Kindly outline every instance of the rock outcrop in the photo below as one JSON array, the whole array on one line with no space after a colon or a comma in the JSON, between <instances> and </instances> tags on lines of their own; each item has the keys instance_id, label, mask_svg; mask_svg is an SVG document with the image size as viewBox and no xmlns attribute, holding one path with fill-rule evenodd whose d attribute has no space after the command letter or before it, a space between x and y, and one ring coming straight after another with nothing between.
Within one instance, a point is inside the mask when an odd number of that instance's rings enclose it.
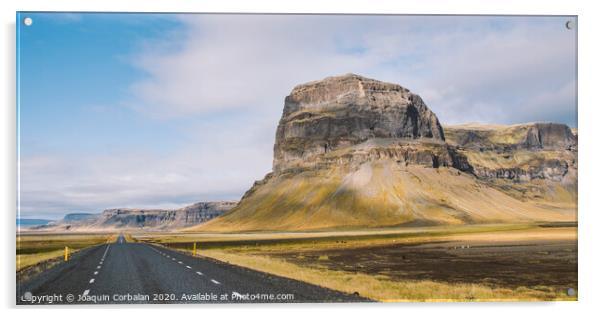
<instances>
[{"instance_id":1,"label":"rock outcrop","mask_svg":"<svg viewBox=\"0 0 602 317\"><path fill-rule=\"evenodd\" d=\"M524 149L535 150L541 149L548 150L571 150L575 148L577 144L577 137L567 125L555 123L529 123L506 126L500 125L489 125L473 124L459 125L446 127L445 132L450 143L476 150L482 151L487 150L503 151Z\"/></svg>"},{"instance_id":2,"label":"rock outcrop","mask_svg":"<svg viewBox=\"0 0 602 317\"><path fill-rule=\"evenodd\" d=\"M517 183L524 183L539 179L539 180L569 183L576 185L577 163L577 139L570 128L564 124L548 123L529 123L508 126L475 124L469 125L446 126L444 130L448 138L448 143L456 148L459 153L467 158L473 169L473 173L481 179L492 181L496 179L508 180Z\"/></svg>"},{"instance_id":3,"label":"rock outcrop","mask_svg":"<svg viewBox=\"0 0 602 317\"><path fill-rule=\"evenodd\" d=\"M379 81L352 74L347 74L297 86L285 100L284 110L277 129L274 150L273 171L278 172L312 159L316 156L344 147L361 143L369 139L378 138L398 138L411 139L426 138L434 140L444 141L443 130L435 114L430 110L419 96L398 85Z\"/></svg>"},{"instance_id":4,"label":"rock outcrop","mask_svg":"<svg viewBox=\"0 0 602 317\"><path fill-rule=\"evenodd\" d=\"M576 206L576 138L567 126L556 124L533 124L488 128L480 125L442 128L436 116L417 95L400 86L349 74L297 86L285 100L284 110L276 132L273 171L249 189L235 208L211 221L185 230L193 231L308 230L341 227L379 227L386 226L547 221L574 221Z\"/></svg>"},{"instance_id":5,"label":"rock outcrop","mask_svg":"<svg viewBox=\"0 0 602 317\"><path fill-rule=\"evenodd\" d=\"M529 123L508 126L472 124L468 125L448 126L444 128L449 145L456 147L458 153L466 157L472 167L474 175L481 181L519 200L543 206L575 212L577 199L577 144L576 129L571 130L567 125L550 123Z\"/></svg>"}]
</instances>

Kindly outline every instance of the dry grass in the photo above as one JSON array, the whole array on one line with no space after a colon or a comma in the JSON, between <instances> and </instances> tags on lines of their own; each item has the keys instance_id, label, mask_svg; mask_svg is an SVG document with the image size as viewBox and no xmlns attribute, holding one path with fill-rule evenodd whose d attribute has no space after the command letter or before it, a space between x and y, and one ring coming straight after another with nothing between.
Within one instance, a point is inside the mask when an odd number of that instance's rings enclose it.
<instances>
[{"instance_id":1,"label":"dry grass","mask_svg":"<svg viewBox=\"0 0 602 317\"><path fill-rule=\"evenodd\" d=\"M526 241L530 243L548 240L559 240L576 241L576 227L544 228L523 224L516 225L460 226L427 230L423 235L419 229L406 229L405 233L390 234L394 229L388 230L389 234L377 235L373 232L361 231L355 235L337 236L332 237L316 236L312 239L308 239L308 235L322 235L327 233L310 233L298 234L298 241L280 240L275 236L286 237L290 240L290 235L273 233L242 234L233 234L233 236L221 235L223 241L236 244L208 246L209 241L216 244L218 235L209 236L205 235L206 243L199 243L198 255L212 258L225 262L313 284L348 293L356 292L365 297L379 301L529 301L552 300L576 300L576 296L570 297L563 293L542 285L537 287L497 288L478 284L437 282L429 280L392 280L384 276L374 275L329 269L319 263L329 261L328 250L354 249L382 245L406 243L410 244L446 241L469 241L473 243L502 243ZM190 252L189 242L203 240L197 235L161 236L154 237L148 235L135 237L139 240L162 244L186 252ZM322 254L317 258L318 264L310 267L287 261L273 255L283 252L302 252L304 251L318 251ZM265 237L271 237L273 241L266 243ZM252 236L256 238L261 244L254 243ZM341 232L334 232L335 236Z\"/></svg>"},{"instance_id":2,"label":"dry grass","mask_svg":"<svg viewBox=\"0 0 602 317\"><path fill-rule=\"evenodd\" d=\"M365 229L298 232L265 232L243 233L146 233L142 232L132 235L133 240L145 242L164 244L187 244L191 247L193 242L197 242L200 248L211 248L212 244L219 248L238 249L247 250L258 247L263 251L268 247L277 250L289 248L317 248L324 249L341 247L342 242L348 247L356 247L380 245L385 245L395 243L426 242L449 238L461 234L475 234L480 233L489 234L503 232L516 232L521 235L528 231L544 230L541 228L537 228L537 224L526 224L497 224L415 227Z\"/></svg>"},{"instance_id":3,"label":"dry grass","mask_svg":"<svg viewBox=\"0 0 602 317\"><path fill-rule=\"evenodd\" d=\"M204 224L186 229L191 232L198 231L223 232L263 230L298 231L307 230L325 230L329 228L382 227L416 223L423 225L434 224L456 225L470 223L506 223L544 221L570 221L575 219L575 214L542 208L535 204L520 200L479 181L472 176L447 168L428 168L416 166L403 166L390 159L365 164L358 170L349 171L344 168L306 172L290 176L280 176L270 180L245 199L234 209L225 215Z\"/></svg>"},{"instance_id":4,"label":"dry grass","mask_svg":"<svg viewBox=\"0 0 602 317\"><path fill-rule=\"evenodd\" d=\"M21 235L17 236L16 256L16 268L17 272L41 262L56 258L64 257L64 248L68 247L71 253L73 253L90 246L101 244L114 239L114 235L99 235L69 234L31 234L27 235Z\"/></svg>"},{"instance_id":5,"label":"dry grass","mask_svg":"<svg viewBox=\"0 0 602 317\"><path fill-rule=\"evenodd\" d=\"M562 293L551 293L546 288L537 289L522 287L515 289L495 288L474 284L456 284L428 281L392 281L383 277L364 274L304 267L267 256L227 252L216 250L204 250L202 255L232 264L242 266L276 275L294 279L347 293L357 293L361 296L385 302L422 301L529 301L552 300L575 300L577 297L569 297Z\"/></svg>"},{"instance_id":6,"label":"dry grass","mask_svg":"<svg viewBox=\"0 0 602 317\"><path fill-rule=\"evenodd\" d=\"M45 261L56 258L60 258L64 256L64 250L57 250L53 251L45 252L30 254L17 254L16 267L17 272L23 269L39 263Z\"/></svg>"}]
</instances>

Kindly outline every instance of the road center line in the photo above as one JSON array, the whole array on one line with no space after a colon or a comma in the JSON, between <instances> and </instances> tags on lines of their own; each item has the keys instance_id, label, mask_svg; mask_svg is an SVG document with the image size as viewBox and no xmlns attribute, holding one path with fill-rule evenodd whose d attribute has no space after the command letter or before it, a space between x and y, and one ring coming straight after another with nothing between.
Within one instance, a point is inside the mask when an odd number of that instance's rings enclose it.
<instances>
[{"instance_id":1,"label":"road center line","mask_svg":"<svg viewBox=\"0 0 602 317\"><path fill-rule=\"evenodd\" d=\"M96 271L95 270L94 275L97 275L98 273L98 271Z\"/></svg>"},{"instance_id":2,"label":"road center line","mask_svg":"<svg viewBox=\"0 0 602 317\"><path fill-rule=\"evenodd\" d=\"M211 279L211 283L212 282L215 284L219 284L217 285L221 284L221 283L213 279Z\"/></svg>"},{"instance_id":3,"label":"road center line","mask_svg":"<svg viewBox=\"0 0 602 317\"><path fill-rule=\"evenodd\" d=\"M95 279L91 279L89 282L90 284L94 283Z\"/></svg>"},{"instance_id":4,"label":"road center line","mask_svg":"<svg viewBox=\"0 0 602 317\"><path fill-rule=\"evenodd\" d=\"M100 264L98 267L97 265L97 269L100 269L101 268Z\"/></svg>"},{"instance_id":5,"label":"road center line","mask_svg":"<svg viewBox=\"0 0 602 317\"><path fill-rule=\"evenodd\" d=\"M201 275L203 275L203 273L199 271L197 271L196 274Z\"/></svg>"},{"instance_id":6,"label":"road center line","mask_svg":"<svg viewBox=\"0 0 602 317\"><path fill-rule=\"evenodd\" d=\"M182 261L178 261L178 264L183 264Z\"/></svg>"},{"instance_id":7,"label":"road center line","mask_svg":"<svg viewBox=\"0 0 602 317\"><path fill-rule=\"evenodd\" d=\"M83 294L83 296L87 296L89 294L90 290L88 289L86 289Z\"/></svg>"},{"instance_id":8,"label":"road center line","mask_svg":"<svg viewBox=\"0 0 602 317\"><path fill-rule=\"evenodd\" d=\"M186 268L191 269L191 267L187 265Z\"/></svg>"},{"instance_id":9,"label":"road center line","mask_svg":"<svg viewBox=\"0 0 602 317\"><path fill-rule=\"evenodd\" d=\"M104 254L103 254L102 258L104 261L104 257L105 258L110 246L110 244L108 244L106 249L105 250Z\"/></svg>"}]
</instances>

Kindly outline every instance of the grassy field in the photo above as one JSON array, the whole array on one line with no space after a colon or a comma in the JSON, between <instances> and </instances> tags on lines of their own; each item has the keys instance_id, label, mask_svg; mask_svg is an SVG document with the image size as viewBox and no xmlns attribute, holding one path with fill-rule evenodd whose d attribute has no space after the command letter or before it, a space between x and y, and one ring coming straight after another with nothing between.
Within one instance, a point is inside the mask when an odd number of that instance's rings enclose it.
<instances>
[{"instance_id":1,"label":"grassy field","mask_svg":"<svg viewBox=\"0 0 602 317\"><path fill-rule=\"evenodd\" d=\"M134 234L133 239L166 246L185 252L191 252L193 243L197 242L197 255L203 256L349 293L355 293L379 301L463 301L576 300L576 296L567 295L567 288L577 289L576 240L576 227L571 223L550 226L534 224L460 226L324 232L220 234Z\"/></svg>"},{"instance_id":2,"label":"grassy field","mask_svg":"<svg viewBox=\"0 0 602 317\"><path fill-rule=\"evenodd\" d=\"M104 243L115 239L115 236L106 234L97 235L93 234L27 234L27 235L17 235L16 256L16 268L17 272L42 262L55 258L61 258L64 254L64 248L67 246L72 253L84 248L95 245Z\"/></svg>"}]
</instances>

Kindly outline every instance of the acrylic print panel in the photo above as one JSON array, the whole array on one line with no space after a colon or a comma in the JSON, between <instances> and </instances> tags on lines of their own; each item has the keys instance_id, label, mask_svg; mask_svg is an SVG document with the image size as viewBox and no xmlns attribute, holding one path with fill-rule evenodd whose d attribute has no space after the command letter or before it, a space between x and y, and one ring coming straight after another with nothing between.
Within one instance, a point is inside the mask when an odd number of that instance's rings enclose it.
<instances>
[{"instance_id":1,"label":"acrylic print panel","mask_svg":"<svg viewBox=\"0 0 602 317\"><path fill-rule=\"evenodd\" d=\"M576 16L274 15L19 12L17 16L19 198L16 259L17 305L59 304L246 303L456 301L577 301L577 93Z\"/></svg>"}]
</instances>

